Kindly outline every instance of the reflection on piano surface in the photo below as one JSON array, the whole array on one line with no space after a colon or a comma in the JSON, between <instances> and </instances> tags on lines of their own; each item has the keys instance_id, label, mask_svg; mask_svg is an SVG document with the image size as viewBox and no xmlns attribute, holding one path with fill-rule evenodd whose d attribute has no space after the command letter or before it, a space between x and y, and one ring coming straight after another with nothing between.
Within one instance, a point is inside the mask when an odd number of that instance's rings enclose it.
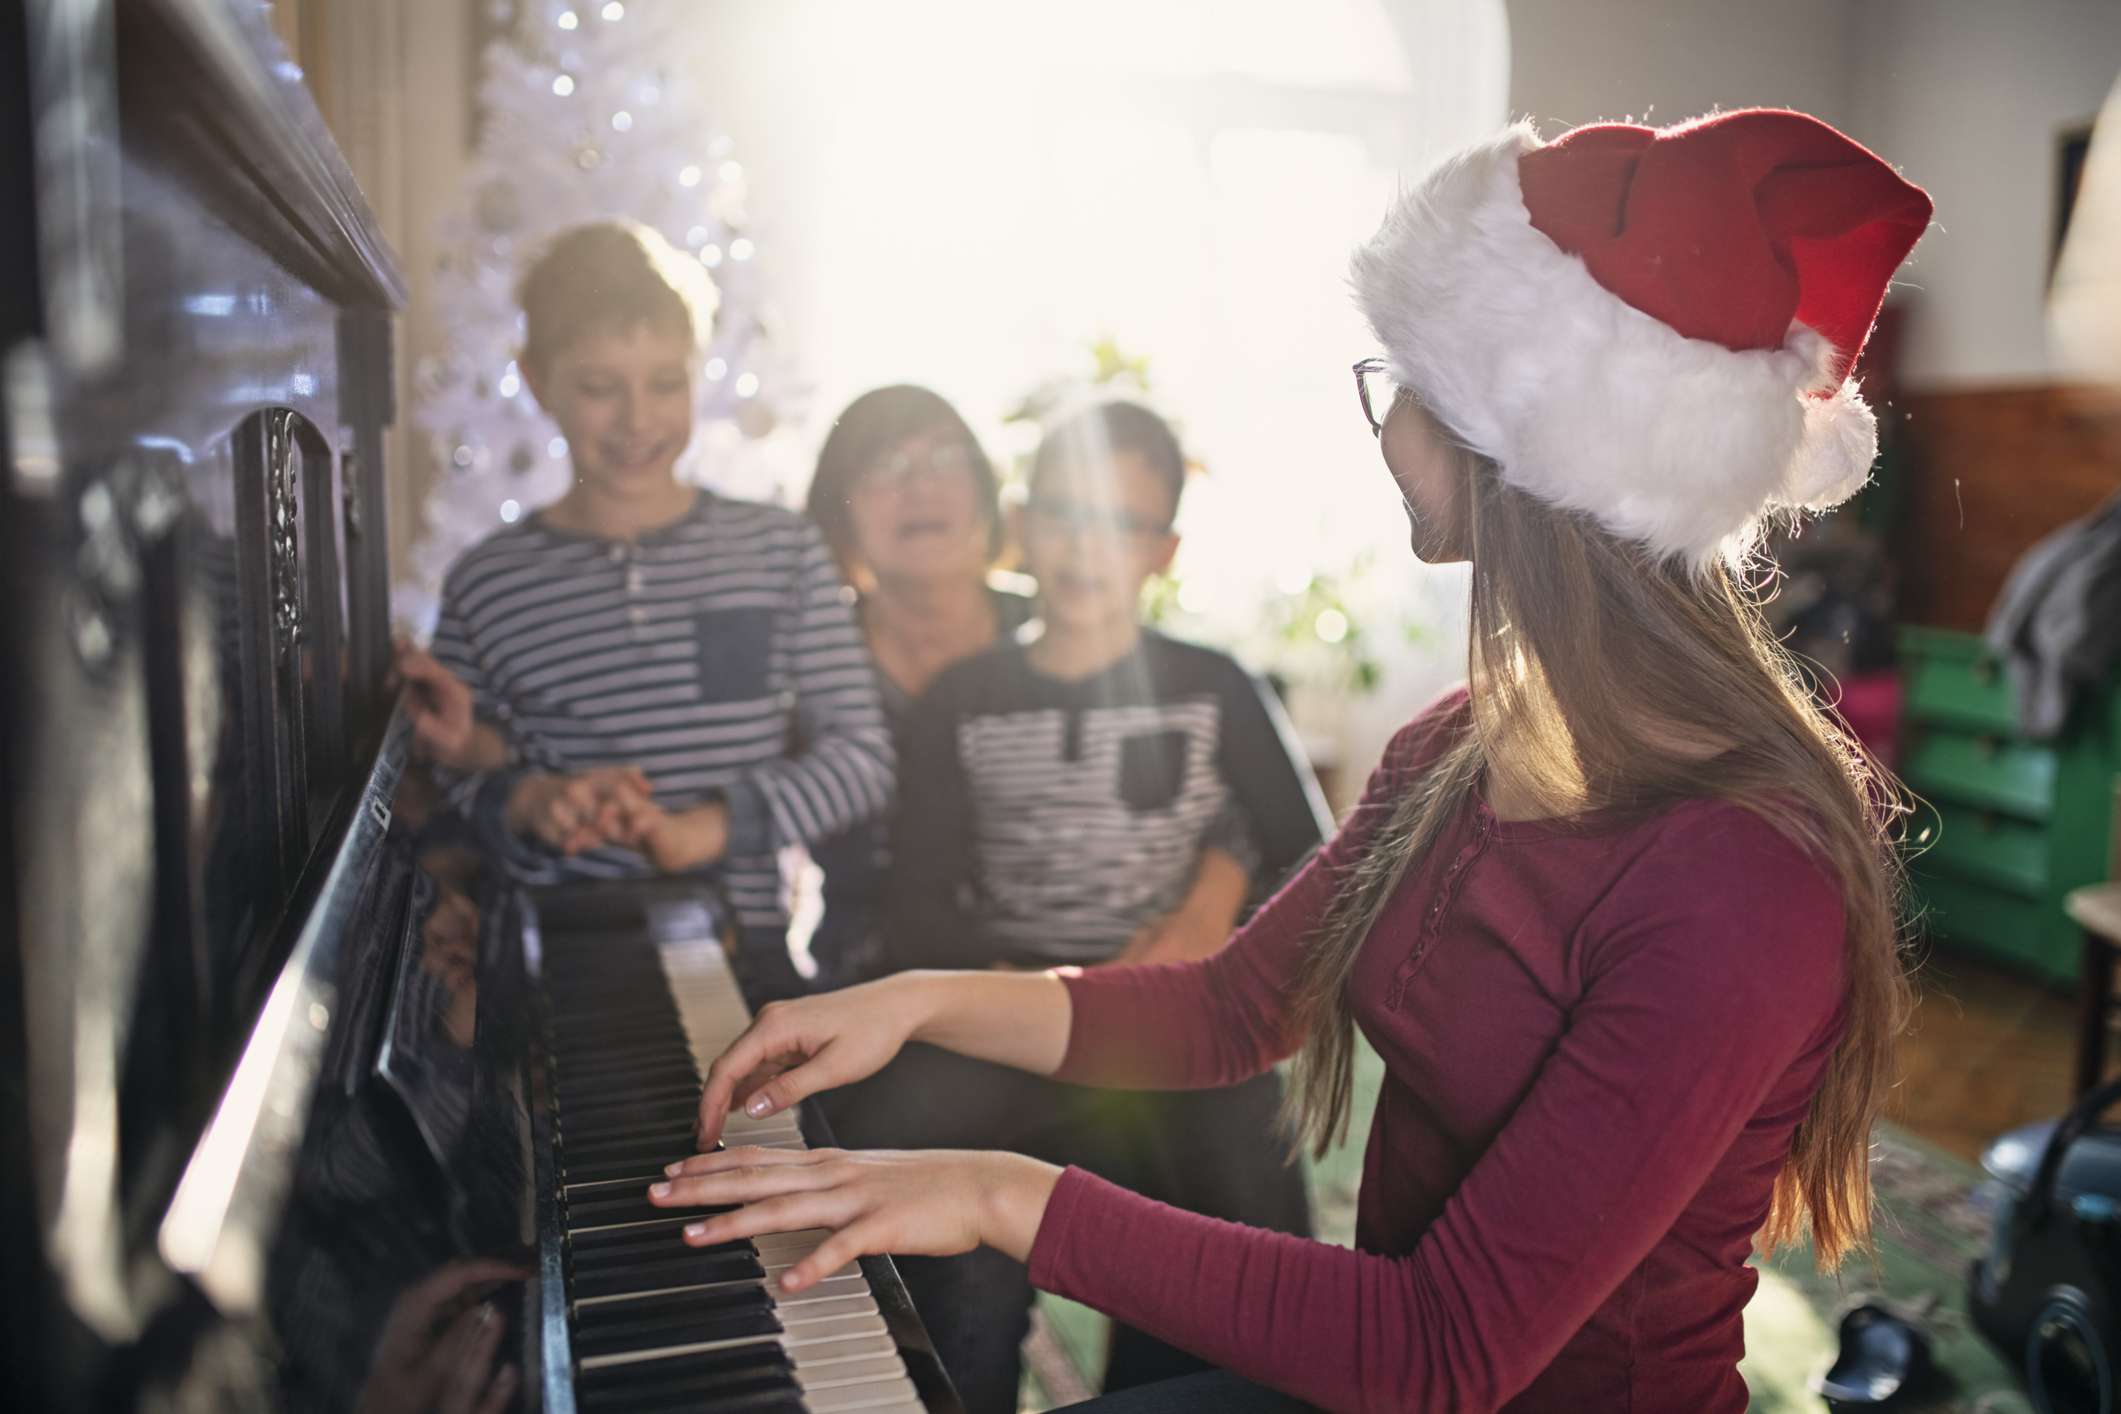
<instances>
[{"instance_id":1,"label":"reflection on piano surface","mask_svg":"<svg viewBox=\"0 0 2121 1414\"><path fill-rule=\"evenodd\" d=\"M0 296L0 754L0 1040L10 1084L0 1087L0 1389L9 1408L203 1410L956 1409L890 1262L866 1260L797 1300L780 1302L769 1279L811 1240L803 1233L694 1252L641 1191L664 1163L689 1151L699 1065L749 1014L719 949L714 898L661 884L525 896L450 840L382 685L389 653L382 432L392 418L390 326L403 284L293 68L281 62L256 0L32 0L0 11L0 149L37 165L0 169L0 261L36 273ZM808 1114L755 1127L771 1143L822 1142Z\"/></svg>"}]
</instances>

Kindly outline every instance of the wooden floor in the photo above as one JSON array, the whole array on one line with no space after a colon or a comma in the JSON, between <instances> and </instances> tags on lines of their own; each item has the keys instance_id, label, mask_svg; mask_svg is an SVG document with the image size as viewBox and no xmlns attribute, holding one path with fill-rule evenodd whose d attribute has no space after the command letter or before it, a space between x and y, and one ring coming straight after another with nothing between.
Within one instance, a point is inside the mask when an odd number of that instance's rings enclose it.
<instances>
[{"instance_id":1,"label":"wooden floor","mask_svg":"<svg viewBox=\"0 0 2121 1414\"><path fill-rule=\"evenodd\" d=\"M1912 1028L1901 1044L1901 1083L1888 1111L1888 1118L1939 1147L1973 1160L1996 1135L2027 1122L2057 1116L2071 1099L2077 1003L2070 996L1963 955L1933 950L1915 975L1921 998Z\"/></svg>"}]
</instances>

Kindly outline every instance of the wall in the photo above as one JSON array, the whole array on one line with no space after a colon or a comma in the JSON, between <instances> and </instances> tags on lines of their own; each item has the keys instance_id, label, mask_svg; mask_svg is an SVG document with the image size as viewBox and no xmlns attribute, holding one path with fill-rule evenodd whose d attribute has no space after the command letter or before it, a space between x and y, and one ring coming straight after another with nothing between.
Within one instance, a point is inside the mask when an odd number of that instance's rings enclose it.
<instances>
[{"instance_id":1,"label":"wall","mask_svg":"<svg viewBox=\"0 0 2121 1414\"><path fill-rule=\"evenodd\" d=\"M1841 125L1849 109L1851 60L1846 39L1852 7L1847 0L1786 0L1770 5L1751 0L1505 0L1511 28L1511 112L1541 120L1543 132L1604 118L1673 123L1720 107L1791 106Z\"/></svg>"},{"instance_id":2,"label":"wall","mask_svg":"<svg viewBox=\"0 0 2121 1414\"><path fill-rule=\"evenodd\" d=\"M397 418L387 438L390 563L406 565L434 468L426 446L411 426L411 374L420 357L439 348L442 338L428 294L439 255L438 218L454 201L469 159L475 71L473 0L282 0L273 9L275 27L304 72L309 86L406 277L410 301L396 329Z\"/></svg>"},{"instance_id":3,"label":"wall","mask_svg":"<svg viewBox=\"0 0 2121 1414\"><path fill-rule=\"evenodd\" d=\"M1899 282L1913 307L1902 380L1916 390L2036 382L2053 376L2043 323L2058 132L2091 117L2121 72L2121 3L2109 0L1802 0L1772 6L1736 0L1510 0L1513 110L1563 124L1634 115L1669 123L1719 106L1778 105L1814 112L1885 155L1935 196L1939 216Z\"/></svg>"},{"instance_id":4,"label":"wall","mask_svg":"<svg viewBox=\"0 0 2121 1414\"><path fill-rule=\"evenodd\" d=\"M1978 633L2009 573L2023 553L2053 528L2090 513L2121 484L2121 393L2033 385L1914 393L1901 400L1908 447L1920 474L1909 480L1898 541L1901 580L1900 617L1909 622Z\"/></svg>"},{"instance_id":5,"label":"wall","mask_svg":"<svg viewBox=\"0 0 2121 1414\"><path fill-rule=\"evenodd\" d=\"M1911 387L1932 388L2042 381L2055 372L2045 340L2043 309L2052 238L2056 141L2062 129L2090 120L2121 73L2121 3L2109 0L1871 0L1855 8L1852 129L1933 193L1939 216L1907 275L1919 290L1903 373Z\"/></svg>"}]
</instances>

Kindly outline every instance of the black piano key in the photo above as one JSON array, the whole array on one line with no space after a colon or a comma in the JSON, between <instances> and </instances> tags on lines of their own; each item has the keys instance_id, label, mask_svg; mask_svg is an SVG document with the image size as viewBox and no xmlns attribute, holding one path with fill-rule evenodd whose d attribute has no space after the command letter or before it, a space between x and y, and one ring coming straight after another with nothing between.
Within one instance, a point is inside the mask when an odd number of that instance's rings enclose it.
<instances>
[{"instance_id":1,"label":"black piano key","mask_svg":"<svg viewBox=\"0 0 2121 1414\"><path fill-rule=\"evenodd\" d=\"M608 1331L701 1312L770 1308L773 1302L762 1283L711 1290L646 1293L629 1300L594 1303L576 1308L577 1328L586 1331Z\"/></svg>"},{"instance_id":2,"label":"black piano key","mask_svg":"<svg viewBox=\"0 0 2121 1414\"><path fill-rule=\"evenodd\" d=\"M604 1128L603 1134L584 1133L579 1142L584 1149L597 1145L609 1145L681 1132L698 1125L700 1118L700 1096L695 1093L677 1113L664 1112L662 1119L641 1119L628 1130L619 1127L615 1131L601 1123L610 1112L600 1106L589 1109L570 1109L561 1106L555 1121L560 1145L571 1143L571 1131L568 1126L576 1115L583 1115L583 1123L593 1129Z\"/></svg>"},{"instance_id":3,"label":"black piano key","mask_svg":"<svg viewBox=\"0 0 2121 1414\"><path fill-rule=\"evenodd\" d=\"M551 1070L555 1084L577 1089L624 1076L635 1080L682 1075L698 1083L699 1073L688 1046L675 1046L619 1060L607 1059L599 1061L578 1060L571 1063L563 1056L556 1056Z\"/></svg>"},{"instance_id":4,"label":"black piano key","mask_svg":"<svg viewBox=\"0 0 2121 1414\"><path fill-rule=\"evenodd\" d=\"M771 1299L762 1287L747 1286L722 1290L691 1292L582 1309L577 1315L573 1346L578 1360L691 1343L777 1333L781 1327Z\"/></svg>"},{"instance_id":5,"label":"black piano key","mask_svg":"<svg viewBox=\"0 0 2121 1414\"><path fill-rule=\"evenodd\" d=\"M624 1056L577 1054L571 1056L557 1046L553 1048L551 1072L555 1080L573 1086L620 1076L649 1076L678 1071L697 1076L697 1068L688 1043L679 1042L636 1051Z\"/></svg>"},{"instance_id":6,"label":"black piano key","mask_svg":"<svg viewBox=\"0 0 2121 1414\"><path fill-rule=\"evenodd\" d=\"M563 1158L572 1162L593 1163L641 1157L655 1159L657 1167L695 1151L693 1125L666 1125L663 1129L578 1144L564 1139Z\"/></svg>"},{"instance_id":7,"label":"black piano key","mask_svg":"<svg viewBox=\"0 0 2121 1414\"><path fill-rule=\"evenodd\" d=\"M596 1059L617 1063L635 1055L656 1053L686 1043L688 1034L677 1016L643 1016L630 1002L616 1003L609 1018L585 1016L554 1021L546 1036L555 1055L578 1060ZM593 1058L589 1053L592 1047L599 1051Z\"/></svg>"},{"instance_id":8,"label":"black piano key","mask_svg":"<svg viewBox=\"0 0 2121 1414\"><path fill-rule=\"evenodd\" d=\"M563 1186L566 1192L575 1197L587 1199L621 1196L642 1191L648 1182L627 1178L590 1183L575 1181L564 1182ZM722 1146L718 1143L716 1151L721 1151Z\"/></svg>"},{"instance_id":9,"label":"black piano key","mask_svg":"<svg viewBox=\"0 0 2121 1414\"><path fill-rule=\"evenodd\" d=\"M553 1055L564 1066L606 1065L620 1066L637 1062L644 1058L666 1056L676 1053L690 1060L689 1040L678 1026L658 1027L646 1032L637 1024L617 1033L554 1031L550 1038Z\"/></svg>"},{"instance_id":10,"label":"black piano key","mask_svg":"<svg viewBox=\"0 0 2121 1414\"><path fill-rule=\"evenodd\" d=\"M668 993L659 968L634 976L612 979L578 979L561 983L566 994L546 1013L556 1025L587 1024L607 1024L615 1012L625 1011L643 1018L666 1022L675 1020L679 1014L675 1001Z\"/></svg>"},{"instance_id":11,"label":"black piano key","mask_svg":"<svg viewBox=\"0 0 2121 1414\"><path fill-rule=\"evenodd\" d=\"M577 1359L599 1358L678 1346L777 1336L783 1329L770 1303L759 1292L760 1300L729 1309L702 1310L687 1318L664 1321L647 1321L597 1332L577 1330L573 1339Z\"/></svg>"},{"instance_id":12,"label":"black piano key","mask_svg":"<svg viewBox=\"0 0 2121 1414\"><path fill-rule=\"evenodd\" d=\"M698 1153L700 1147L688 1130L667 1130L661 1134L644 1134L635 1138L604 1138L593 1145L584 1145L578 1153L563 1153L559 1163L569 1183L589 1183L574 1176L583 1170L616 1164L628 1165L628 1171L652 1175L641 1187L647 1187L650 1181L664 1177L664 1165Z\"/></svg>"},{"instance_id":13,"label":"black piano key","mask_svg":"<svg viewBox=\"0 0 2121 1414\"><path fill-rule=\"evenodd\" d=\"M618 1041L628 1041L652 1034L666 1035L682 1031L681 1013L668 995L655 996L648 986L619 989L598 989L576 984L570 989L577 993L570 1002L547 1012L547 1020L554 1033L602 1033Z\"/></svg>"},{"instance_id":14,"label":"black piano key","mask_svg":"<svg viewBox=\"0 0 2121 1414\"><path fill-rule=\"evenodd\" d=\"M571 1075L583 1070L595 1068L615 1069L638 1065L654 1060L675 1059L688 1062L692 1060L688 1039L682 1035L658 1034L652 1037L612 1038L593 1034L579 1037L556 1032L550 1039L557 1073Z\"/></svg>"},{"instance_id":15,"label":"black piano key","mask_svg":"<svg viewBox=\"0 0 2121 1414\"><path fill-rule=\"evenodd\" d=\"M582 1100L558 1112L568 1123L594 1128L653 1119L679 1120L697 1114L699 1093L696 1084L671 1088L675 1092L618 1094L598 1099Z\"/></svg>"},{"instance_id":16,"label":"black piano key","mask_svg":"<svg viewBox=\"0 0 2121 1414\"><path fill-rule=\"evenodd\" d=\"M751 1379L776 1374L793 1379L794 1360L777 1342L769 1341L728 1350L656 1356L632 1362L604 1365L581 1370L576 1380L578 1392L604 1393L627 1387L649 1395L700 1387L717 1380Z\"/></svg>"},{"instance_id":17,"label":"black piano key","mask_svg":"<svg viewBox=\"0 0 2121 1414\"><path fill-rule=\"evenodd\" d=\"M608 1410L632 1414L807 1414L808 1407L794 1381L772 1376L763 1376L727 1386L709 1386L702 1390L678 1390L665 1393L628 1393L608 1403L599 1401L583 1406L595 1414Z\"/></svg>"},{"instance_id":18,"label":"black piano key","mask_svg":"<svg viewBox=\"0 0 2121 1414\"><path fill-rule=\"evenodd\" d=\"M607 1101L563 1105L557 1108L558 1142L567 1145L677 1129L697 1120L698 1106L697 1092L686 1091L628 1105L617 1097Z\"/></svg>"},{"instance_id":19,"label":"black piano key","mask_svg":"<svg viewBox=\"0 0 2121 1414\"><path fill-rule=\"evenodd\" d=\"M698 1075L689 1068L672 1066L647 1071L588 1076L578 1080L555 1078L553 1086L554 1095L562 1114L574 1103L616 1099L670 1098L689 1093L696 1099L702 1086Z\"/></svg>"},{"instance_id":20,"label":"black piano key","mask_svg":"<svg viewBox=\"0 0 2121 1414\"><path fill-rule=\"evenodd\" d=\"M639 976L604 980L586 979L558 982L558 989L550 993L554 999L546 1015L557 1028L577 1024L609 1024L617 1012L625 1011L644 1020L675 1021L679 1014L659 967L642 971Z\"/></svg>"},{"instance_id":21,"label":"black piano key","mask_svg":"<svg viewBox=\"0 0 2121 1414\"><path fill-rule=\"evenodd\" d=\"M703 1395L719 1392L734 1398L748 1397L767 1390L791 1396L797 1389L791 1359L774 1343L766 1342L734 1350L666 1357L582 1371L576 1380L578 1398L584 1411L596 1411L668 1406L672 1400L692 1409L717 1407L702 1400Z\"/></svg>"},{"instance_id":22,"label":"black piano key","mask_svg":"<svg viewBox=\"0 0 2121 1414\"><path fill-rule=\"evenodd\" d=\"M720 1411L751 1411L784 1407L802 1409L800 1387L790 1372L762 1361L753 1367L718 1376L677 1380L640 1379L591 1389L578 1389L578 1407L586 1414L657 1414L663 1411L716 1414ZM793 1400L795 1404L775 1403Z\"/></svg>"},{"instance_id":23,"label":"black piano key","mask_svg":"<svg viewBox=\"0 0 2121 1414\"><path fill-rule=\"evenodd\" d=\"M616 1259L578 1264L568 1283L569 1294L577 1301L673 1288L766 1279L763 1264L747 1242L742 1250L720 1250L724 1245L702 1249L682 1248L663 1256L628 1261Z\"/></svg>"},{"instance_id":24,"label":"black piano key","mask_svg":"<svg viewBox=\"0 0 2121 1414\"><path fill-rule=\"evenodd\" d=\"M675 1013L675 1005L658 961L651 959L644 964L602 973L550 979L547 992L551 1000L549 1016L566 1018L597 1015L616 1002L637 1002L645 1009L661 1014Z\"/></svg>"},{"instance_id":25,"label":"black piano key","mask_svg":"<svg viewBox=\"0 0 2121 1414\"><path fill-rule=\"evenodd\" d=\"M695 1136L696 1115L680 1120L670 1116L641 1121L629 1126L592 1126L586 1131L573 1124L559 1126L561 1143L578 1147L582 1154L596 1153L599 1146L624 1146L618 1152L630 1152L646 1143L665 1143L674 1138L685 1148L687 1157L699 1151ZM613 1150L606 1148L603 1153L608 1156Z\"/></svg>"},{"instance_id":26,"label":"black piano key","mask_svg":"<svg viewBox=\"0 0 2121 1414\"><path fill-rule=\"evenodd\" d=\"M640 1190L629 1194L572 1199L567 1202L567 1221L570 1228L592 1227L600 1225L662 1219L674 1215L697 1216L733 1210L728 1205L656 1206Z\"/></svg>"},{"instance_id":27,"label":"black piano key","mask_svg":"<svg viewBox=\"0 0 2121 1414\"><path fill-rule=\"evenodd\" d=\"M593 1041L580 1048L551 1046L551 1073L556 1080L575 1085L606 1075L648 1075L654 1071L696 1071L688 1041L677 1041L629 1051L625 1056L606 1056Z\"/></svg>"},{"instance_id":28,"label":"black piano key","mask_svg":"<svg viewBox=\"0 0 2121 1414\"><path fill-rule=\"evenodd\" d=\"M650 1022L640 1017L625 1016L608 1029L600 1026L565 1027L556 1025L548 1034L549 1049L560 1060L580 1064L624 1064L644 1056L653 1056L684 1049L690 1038L676 1020Z\"/></svg>"},{"instance_id":29,"label":"black piano key","mask_svg":"<svg viewBox=\"0 0 2121 1414\"><path fill-rule=\"evenodd\" d=\"M628 1223L622 1226L606 1226L568 1232L568 1243L574 1251L584 1253L629 1248L638 1244L651 1250L656 1243L680 1244L683 1225L698 1219L698 1213L685 1212L667 1213L663 1216L646 1221Z\"/></svg>"},{"instance_id":30,"label":"black piano key","mask_svg":"<svg viewBox=\"0 0 2121 1414\"><path fill-rule=\"evenodd\" d=\"M564 1115L563 1143L581 1142L636 1133L651 1127L659 1129L692 1123L697 1120L698 1106L696 1099L680 1099L642 1104L619 1103L568 1110Z\"/></svg>"},{"instance_id":31,"label":"black piano key","mask_svg":"<svg viewBox=\"0 0 2121 1414\"><path fill-rule=\"evenodd\" d=\"M705 1257L739 1257L749 1260L758 1258L758 1251L748 1239L738 1239L696 1247L672 1238L658 1236L637 1246L610 1244L581 1248L570 1246L566 1254L569 1271L585 1274L624 1271L644 1272L661 1268L682 1266L687 1259Z\"/></svg>"},{"instance_id":32,"label":"black piano key","mask_svg":"<svg viewBox=\"0 0 2121 1414\"><path fill-rule=\"evenodd\" d=\"M577 1158L590 1161L626 1156L676 1144L682 1147L693 1144L696 1121L663 1120L654 1124L643 1124L630 1131L621 1131L594 1137L576 1137L567 1128L563 1120L559 1127L561 1144Z\"/></svg>"},{"instance_id":33,"label":"black piano key","mask_svg":"<svg viewBox=\"0 0 2121 1414\"><path fill-rule=\"evenodd\" d=\"M665 1164L690 1155L681 1151L650 1159L624 1158L597 1161L593 1163L569 1164L563 1159L561 1167L565 1182L570 1185L621 1181L638 1182L642 1187L665 1176L663 1170Z\"/></svg>"},{"instance_id":34,"label":"black piano key","mask_svg":"<svg viewBox=\"0 0 2121 1414\"><path fill-rule=\"evenodd\" d=\"M749 1239L737 1239L697 1246L685 1242L677 1235L681 1229L658 1228L638 1229L644 1236L636 1243L608 1242L583 1244L570 1241L566 1249L570 1270L607 1271L632 1264L674 1262L688 1256L738 1255L755 1258L757 1251Z\"/></svg>"},{"instance_id":35,"label":"black piano key","mask_svg":"<svg viewBox=\"0 0 2121 1414\"><path fill-rule=\"evenodd\" d=\"M574 1133L569 1127L578 1118L585 1128L580 1131L582 1142L608 1137L615 1128L625 1138L625 1124L629 1116L635 1133L654 1128L661 1132L697 1123L699 1096L696 1088L688 1087L675 1093L659 1095L632 1107L625 1107L616 1096L602 1100L581 1101L556 1107L556 1124L560 1131L558 1141L564 1146Z\"/></svg>"}]
</instances>

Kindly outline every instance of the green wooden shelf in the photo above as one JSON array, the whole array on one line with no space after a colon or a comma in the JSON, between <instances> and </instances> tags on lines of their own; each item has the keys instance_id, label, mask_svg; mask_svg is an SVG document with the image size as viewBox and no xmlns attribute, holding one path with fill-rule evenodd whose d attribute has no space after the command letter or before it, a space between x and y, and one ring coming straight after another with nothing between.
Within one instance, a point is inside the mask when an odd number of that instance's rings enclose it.
<instances>
[{"instance_id":1,"label":"green wooden shelf","mask_svg":"<svg viewBox=\"0 0 2121 1414\"><path fill-rule=\"evenodd\" d=\"M2108 877L2113 843L2114 782L2121 771L2121 694L2112 687L2081 702L2065 733L2053 742L2028 738L2017 730L2014 693L2007 672L1974 635L1911 627L1900 634L1904 695L1901 771L1906 784L1925 802L1912 832L1911 901L1922 930L1941 947L1969 949L2067 985L2078 972L2076 933L2062 913L2062 899L2070 890Z\"/></svg>"}]
</instances>

